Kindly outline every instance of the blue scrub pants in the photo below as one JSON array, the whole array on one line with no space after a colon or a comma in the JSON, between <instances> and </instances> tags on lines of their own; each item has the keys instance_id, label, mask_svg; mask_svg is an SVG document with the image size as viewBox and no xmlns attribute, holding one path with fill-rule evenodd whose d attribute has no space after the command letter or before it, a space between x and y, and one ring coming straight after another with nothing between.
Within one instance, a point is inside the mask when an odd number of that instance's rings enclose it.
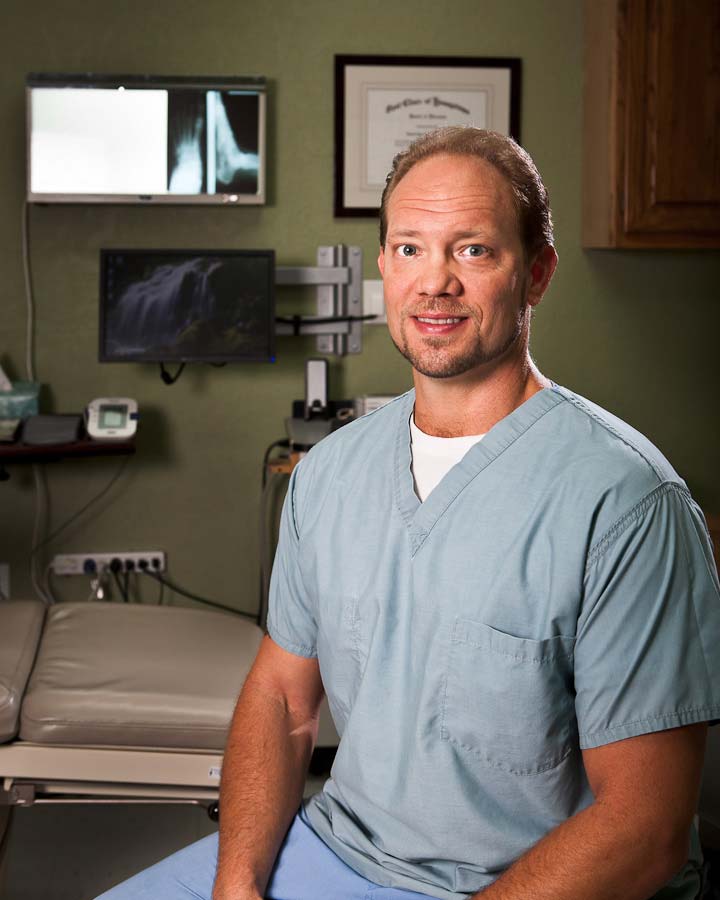
<instances>
[{"instance_id":1,"label":"blue scrub pants","mask_svg":"<svg viewBox=\"0 0 720 900\"><path fill-rule=\"evenodd\" d=\"M331 851L313 832L302 809L294 819L279 852L265 895L266 900L429 900L428 894L380 886L360 876ZM211 896L216 866L218 839L215 833L176 853L103 894L96 900L211 900Z\"/></svg>"}]
</instances>

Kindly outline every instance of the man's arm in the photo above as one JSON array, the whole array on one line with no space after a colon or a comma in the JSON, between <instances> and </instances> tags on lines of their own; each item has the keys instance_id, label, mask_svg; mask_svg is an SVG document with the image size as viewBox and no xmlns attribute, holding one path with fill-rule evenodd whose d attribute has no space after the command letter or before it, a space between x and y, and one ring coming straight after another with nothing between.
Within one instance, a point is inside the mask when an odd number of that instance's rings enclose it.
<instances>
[{"instance_id":1,"label":"man's arm","mask_svg":"<svg viewBox=\"0 0 720 900\"><path fill-rule=\"evenodd\" d=\"M237 703L224 755L220 796L220 832L218 866L212 900L259 900L263 897L267 882L281 844L301 800L307 768L317 735L318 717L323 691L317 660L293 655L265 636Z\"/></svg>"},{"instance_id":2,"label":"man's arm","mask_svg":"<svg viewBox=\"0 0 720 900\"><path fill-rule=\"evenodd\" d=\"M583 759L595 801L587 808L557 827L515 862L494 884L474 896L487 900L647 900L676 874L687 859L689 830L698 800L707 726L703 723L626 739L583 752Z\"/></svg>"}]
</instances>

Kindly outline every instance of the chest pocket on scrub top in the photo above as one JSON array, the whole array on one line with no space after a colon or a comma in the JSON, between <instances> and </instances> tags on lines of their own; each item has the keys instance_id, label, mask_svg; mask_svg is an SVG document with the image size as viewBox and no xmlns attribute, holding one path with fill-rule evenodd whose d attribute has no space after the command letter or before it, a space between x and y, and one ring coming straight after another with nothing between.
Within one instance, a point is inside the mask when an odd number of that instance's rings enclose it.
<instances>
[{"instance_id":1,"label":"chest pocket on scrub top","mask_svg":"<svg viewBox=\"0 0 720 900\"><path fill-rule=\"evenodd\" d=\"M554 768L568 755L576 744L577 729L574 710L573 673L574 637L557 636L542 640L520 638L499 631L483 623L457 618L453 629L447 668L441 723L441 738L474 755L483 763L519 775L532 775Z\"/></svg>"}]
</instances>

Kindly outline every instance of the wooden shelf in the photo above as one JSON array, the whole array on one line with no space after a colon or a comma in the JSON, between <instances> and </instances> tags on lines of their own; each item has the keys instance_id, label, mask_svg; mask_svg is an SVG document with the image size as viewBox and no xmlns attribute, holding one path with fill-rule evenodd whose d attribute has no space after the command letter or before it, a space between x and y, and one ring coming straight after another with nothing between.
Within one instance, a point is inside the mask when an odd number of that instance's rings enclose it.
<instances>
[{"instance_id":1,"label":"wooden shelf","mask_svg":"<svg viewBox=\"0 0 720 900\"><path fill-rule=\"evenodd\" d=\"M0 443L0 480L5 472L5 480L8 476L5 470L7 466L18 464L31 464L55 462L66 459L124 455L134 454L136 449L134 440L122 441L100 441L84 438L75 442L59 444L29 445L21 442Z\"/></svg>"}]
</instances>

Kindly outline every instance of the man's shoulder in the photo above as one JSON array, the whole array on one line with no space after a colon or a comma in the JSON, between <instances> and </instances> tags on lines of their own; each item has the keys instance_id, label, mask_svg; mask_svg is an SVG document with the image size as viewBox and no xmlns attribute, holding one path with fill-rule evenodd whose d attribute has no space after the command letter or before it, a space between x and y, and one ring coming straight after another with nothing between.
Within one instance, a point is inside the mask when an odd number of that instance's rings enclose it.
<instances>
[{"instance_id":1,"label":"man's shoulder","mask_svg":"<svg viewBox=\"0 0 720 900\"><path fill-rule=\"evenodd\" d=\"M585 521L592 524L589 534L590 545L598 547L611 536L620 534L625 524L644 521L658 505L669 503L678 510L692 503L687 486L664 455L649 438L622 419L590 400L568 389L556 386L552 389L565 401L557 404L544 427L543 441L538 443L539 462L548 472L556 497L567 500L567 522Z\"/></svg>"},{"instance_id":2,"label":"man's shoulder","mask_svg":"<svg viewBox=\"0 0 720 900\"><path fill-rule=\"evenodd\" d=\"M648 437L619 417L596 403L567 388L557 386L555 390L568 402L561 404L568 426L567 436L572 442L573 455L600 454L598 460L604 470L610 472L618 468L634 472L639 476L645 474L650 481L684 483L667 458Z\"/></svg>"},{"instance_id":3,"label":"man's shoulder","mask_svg":"<svg viewBox=\"0 0 720 900\"><path fill-rule=\"evenodd\" d=\"M688 487L664 455L649 438L620 418L592 401L566 388L555 386L555 390L566 402L558 404L557 413L551 424L553 431L549 438L560 458L564 477L583 487L589 498L602 496L604 505L618 514L659 490L671 485L685 493Z\"/></svg>"}]
</instances>

